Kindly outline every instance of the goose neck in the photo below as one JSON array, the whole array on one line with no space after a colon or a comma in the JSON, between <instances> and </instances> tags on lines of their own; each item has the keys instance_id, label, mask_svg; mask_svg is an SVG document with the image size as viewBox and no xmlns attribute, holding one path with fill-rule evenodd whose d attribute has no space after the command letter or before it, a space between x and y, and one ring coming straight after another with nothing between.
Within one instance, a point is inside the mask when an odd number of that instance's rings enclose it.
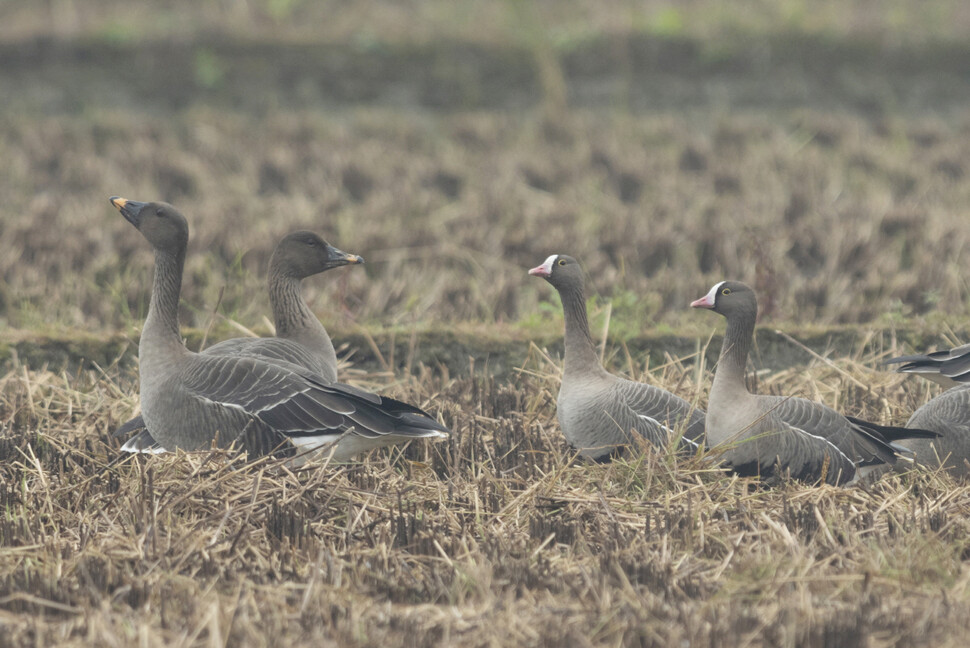
<instances>
[{"instance_id":1,"label":"goose neck","mask_svg":"<svg viewBox=\"0 0 970 648\"><path fill-rule=\"evenodd\" d=\"M178 309L185 254L184 250L176 253L155 250L155 258L153 284L150 306L145 326L144 336L158 342L173 343L182 347L178 318Z\"/></svg>"},{"instance_id":2,"label":"goose neck","mask_svg":"<svg viewBox=\"0 0 970 648\"><path fill-rule=\"evenodd\" d=\"M726 331L724 337L712 388L712 392L716 391L739 390L747 392L744 376L754 330L754 317L746 313L741 313L736 316L728 318Z\"/></svg>"},{"instance_id":3,"label":"goose neck","mask_svg":"<svg viewBox=\"0 0 970 648\"><path fill-rule=\"evenodd\" d=\"M310 328L320 327L319 322L306 303L302 294L302 280L280 272L278 268L274 267L270 271L269 290L270 300L273 313L277 337L287 337L292 333Z\"/></svg>"},{"instance_id":4,"label":"goose neck","mask_svg":"<svg viewBox=\"0 0 970 648\"><path fill-rule=\"evenodd\" d=\"M564 372L571 373L602 367L590 334L585 297L584 292L581 287L564 287L560 291L564 312L565 328L564 351Z\"/></svg>"}]
</instances>

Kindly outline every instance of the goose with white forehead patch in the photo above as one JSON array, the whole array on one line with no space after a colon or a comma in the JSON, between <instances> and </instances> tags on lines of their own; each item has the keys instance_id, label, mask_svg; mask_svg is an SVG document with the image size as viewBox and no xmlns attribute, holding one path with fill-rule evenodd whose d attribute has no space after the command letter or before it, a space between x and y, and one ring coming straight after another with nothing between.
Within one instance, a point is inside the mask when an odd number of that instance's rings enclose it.
<instances>
[{"instance_id":1,"label":"goose with white forehead patch","mask_svg":"<svg viewBox=\"0 0 970 648\"><path fill-rule=\"evenodd\" d=\"M557 414L565 439L584 456L596 460L606 460L623 448L636 444L638 436L658 448L665 448L671 439L681 435L680 445L687 450L696 450L704 437L704 413L687 401L659 388L614 376L603 368L590 335L586 307L583 272L578 262L570 256L553 254L544 263L530 270L528 274L544 278L559 292L563 306L565 323L564 362L562 381L557 403Z\"/></svg>"},{"instance_id":2,"label":"goose with white forehead patch","mask_svg":"<svg viewBox=\"0 0 970 648\"><path fill-rule=\"evenodd\" d=\"M692 303L691 307L710 309L726 318L727 326L709 398L706 425L708 447L724 449L722 459L737 473L771 479L787 475L799 480L839 485L853 482L872 470L894 465L903 449L892 442L905 438L938 436L932 432L880 425L844 416L825 406L802 398L752 394L747 389L744 374L754 331L758 307L755 292L745 284L734 281L722 281L712 287L706 295Z\"/></svg>"}]
</instances>

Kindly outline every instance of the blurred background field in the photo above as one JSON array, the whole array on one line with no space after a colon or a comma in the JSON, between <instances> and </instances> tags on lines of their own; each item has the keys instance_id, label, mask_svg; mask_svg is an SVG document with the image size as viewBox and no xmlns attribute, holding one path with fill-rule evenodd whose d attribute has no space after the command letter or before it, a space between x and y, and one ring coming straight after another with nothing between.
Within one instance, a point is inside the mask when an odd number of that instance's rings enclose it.
<instances>
[{"instance_id":1,"label":"blurred background field","mask_svg":"<svg viewBox=\"0 0 970 648\"><path fill-rule=\"evenodd\" d=\"M107 0L0 1L0 408L0 644L202 645L525 645L964 646L970 620L970 489L942 475L891 476L872 487L838 491L791 484L770 492L718 474L702 462L647 455L604 466L575 462L554 421L562 316L553 290L525 272L553 253L570 253L587 264L596 338L609 328L605 356L610 368L705 404L710 364L695 363L720 321L686 307L724 277L755 285L764 310L755 361L759 390L803 395L875 421L900 423L938 388L873 369L902 346L970 341L970 288L964 278L970 235L970 5L962 0L406 1L221 0L136 3ZM221 455L162 456L119 464L110 432L138 406L132 344L147 309L152 261L146 244L107 202L114 195L177 204L192 227L181 314L190 347L247 330L268 333L264 271L277 238L294 229L312 229L368 263L306 281L307 295L352 365L342 365L343 379L430 408L456 431L448 443L376 452L363 464L290 473L276 466L235 467Z\"/></svg>"},{"instance_id":2,"label":"blurred background field","mask_svg":"<svg viewBox=\"0 0 970 648\"><path fill-rule=\"evenodd\" d=\"M313 302L331 327L414 325L460 322L519 323L528 331L559 329L549 288L524 273L552 252L572 253L587 264L597 305L610 307L615 333L624 336L650 329L707 331L685 304L724 277L742 279L760 289L766 318L778 322L898 324L916 317L958 326L969 312L963 269L968 245L965 210L970 201L970 9L962 2L573 2L316 2L276 0L146 3L53 1L0 4L0 148L5 166L0 178L0 317L9 328L117 331L140 321L147 307L149 255L138 235L109 207L108 195L166 200L183 208L193 229L184 294L184 324L201 328L225 287L221 313L259 331L268 308L261 277L276 239L294 228L313 228L343 249L365 255L367 266L309 281Z\"/></svg>"}]
</instances>

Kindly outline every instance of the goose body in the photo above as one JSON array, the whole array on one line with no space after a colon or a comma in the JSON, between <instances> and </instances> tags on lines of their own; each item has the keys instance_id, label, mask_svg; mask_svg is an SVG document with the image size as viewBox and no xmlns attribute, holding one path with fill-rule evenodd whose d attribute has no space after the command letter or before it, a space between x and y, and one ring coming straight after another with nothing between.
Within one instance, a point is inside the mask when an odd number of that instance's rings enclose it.
<instances>
[{"instance_id":1,"label":"goose body","mask_svg":"<svg viewBox=\"0 0 970 648\"><path fill-rule=\"evenodd\" d=\"M567 380L564 375L557 401L557 415L566 440L584 456L596 460L605 460L622 448L636 445L643 440L658 448L665 448L671 440L682 434L681 443L685 450L696 450L704 441L704 413L685 400L656 387L620 378L609 373L595 380Z\"/></svg>"},{"instance_id":2,"label":"goose body","mask_svg":"<svg viewBox=\"0 0 970 648\"><path fill-rule=\"evenodd\" d=\"M965 478L970 475L970 385L959 385L937 396L916 410L907 423L907 427L930 430L938 433L940 437L931 439L911 439L900 443L915 454L915 461L920 465L931 468L943 467L954 476Z\"/></svg>"},{"instance_id":3,"label":"goose body","mask_svg":"<svg viewBox=\"0 0 970 648\"><path fill-rule=\"evenodd\" d=\"M286 236L278 244L270 261L268 287L276 334L274 338L233 338L214 345L206 350L207 354L265 358L271 362L280 361L296 364L307 369L328 382L337 381L337 361L335 349L327 331L305 301L301 289L302 279L342 266L364 263L364 259L357 255L344 253L310 231L297 231Z\"/></svg>"},{"instance_id":4,"label":"goose body","mask_svg":"<svg viewBox=\"0 0 970 648\"><path fill-rule=\"evenodd\" d=\"M541 265L529 271L530 275L542 277L556 288L562 299L565 320L564 363L561 386L557 401L557 417L566 440L584 456L596 460L605 460L621 449L644 441L657 448L665 448L673 438L682 435L681 442L685 449L696 449L704 438L704 413L685 400L657 387L624 379L608 373L602 366L589 333L582 271L576 259L563 255L552 255Z\"/></svg>"},{"instance_id":5,"label":"goose body","mask_svg":"<svg viewBox=\"0 0 970 648\"><path fill-rule=\"evenodd\" d=\"M751 394L746 387L744 374L757 316L757 300L753 290L741 282L725 281L715 285L706 296L693 302L691 307L711 309L727 318L727 327L709 398L706 425L708 446L723 450L722 459L737 473L771 479L786 475L799 480L837 485L851 483L871 471L895 464L899 448L893 446L894 441L912 436L936 436L929 432L880 425L844 416L826 406L801 398Z\"/></svg>"},{"instance_id":6,"label":"goose body","mask_svg":"<svg viewBox=\"0 0 970 648\"><path fill-rule=\"evenodd\" d=\"M311 232L297 231L286 236L278 244L271 258L269 268L269 293L277 337L263 338L235 338L223 341L204 350L205 355L260 358L271 363L293 364L308 370L316 379L329 383L337 381L337 361L335 349L326 330L310 309L302 295L301 284L304 278L344 265L364 263L363 257L342 252ZM122 446L122 451L153 453L165 451L146 429L143 417L139 415L123 424L113 433L117 438L132 435Z\"/></svg>"},{"instance_id":7,"label":"goose body","mask_svg":"<svg viewBox=\"0 0 970 648\"><path fill-rule=\"evenodd\" d=\"M304 367L282 360L269 361L263 357L232 354L195 354L184 347L178 329L177 308L189 228L183 216L167 203L142 203L113 197L110 202L152 243L156 258L151 303L139 346L139 363L142 415L149 434L162 448L193 450L209 447L213 443L223 447L235 444L256 455L282 448L310 451L328 448L336 460L344 460L368 449L423 437L440 438L449 434L447 429L417 407L341 384L330 383Z\"/></svg>"}]
</instances>

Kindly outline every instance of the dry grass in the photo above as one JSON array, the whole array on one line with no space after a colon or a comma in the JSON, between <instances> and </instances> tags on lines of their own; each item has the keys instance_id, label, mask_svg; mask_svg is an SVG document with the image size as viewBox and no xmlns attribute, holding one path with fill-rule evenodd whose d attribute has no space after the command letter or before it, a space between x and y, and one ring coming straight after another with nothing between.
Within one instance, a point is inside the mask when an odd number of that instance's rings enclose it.
<instances>
[{"instance_id":1,"label":"dry grass","mask_svg":"<svg viewBox=\"0 0 970 648\"><path fill-rule=\"evenodd\" d=\"M648 362L623 344L645 329L709 331L717 324L685 306L725 276L755 284L769 318L784 323L929 324L962 342L945 324L965 319L970 112L960 59L970 18L966 2L678 2L528 3L231 1L215 3L0 2L0 155L0 324L29 336L67 329L66 355L107 360L103 369L52 372L40 361L6 363L0 381L0 644L6 645L697 646L964 646L970 625L970 487L938 474L889 475L871 486L843 489L786 484L770 491L714 471L705 459L634 453L608 466L576 462L554 423L558 361L536 347L508 384L444 360L431 371L416 361L414 335L402 354L369 340L382 373L344 368L349 380L431 408L456 432L449 442L376 452L359 464L316 466L296 473L266 461L247 465L220 453L120 458L110 433L138 404L131 367L111 362L126 346L116 332L108 351L91 353L91 339L139 325L148 304L150 254L144 241L107 203L108 195L170 200L187 212L193 231L184 285L183 324L206 330L213 308L242 328L265 331L264 270L275 240L292 229L312 228L369 263L307 282L309 297L335 335L381 327L400 332L461 326L550 340L563 326L552 290L524 272L553 252L571 253L587 263L597 322L606 318L619 342L606 348L609 366L705 404L707 379L694 357ZM922 382L873 371L888 350L858 352L755 377L760 391L808 396L862 417L898 423L936 391ZM410 52L415 69L385 64ZM209 340L230 329L219 317Z\"/></svg>"},{"instance_id":2,"label":"dry grass","mask_svg":"<svg viewBox=\"0 0 970 648\"><path fill-rule=\"evenodd\" d=\"M970 242L963 220L969 184L960 180L970 163L966 125L918 119L886 122L808 113L761 126L748 117L725 117L708 131L695 131L687 118L626 116L604 122L595 114L574 114L561 123L565 138L551 137L541 121L482 115L440 116L427 123L378 110L334 120L320 114L289 114L258 120L203 111L177 117L160 131L151 119L125 114L1 122L8 140L7 171L0 178L5 217L0 253L0 311L15 328L61 326L116 330L140 321L146 311L151 261L146 244L107 204L110 194L168 199L186 212L193 230L184 289L183 323L203 326L224 287L223 312L248 327L259 327L268 308L262 276L275 240L291 229L312 227L346 250L364 254L369 264L312 280L307 287L328 324L347 328L353 321L391 323L534 320L538 302L550 298L547 287L524 273L552 252L572 253L587 264L594 292L627 307L613 317L629 326L696 321L685 305L726 276L757 286L768 316L782 321L898 323L911 316L939 312L957 321L968 314L963 264ZM624 195L620 177L639 190Z\"/></svg>"},{"instance_id":3,"label":"dry grass","mask_svg":"<svg viewBox=\"0 0 970 648\"><path fill-rule=\"evenodd\" d=\"M31 56L10 45L0 136L5 169L0 176L0 324L25 329L56 327L117 330L139 322L147 306L149 254L144 243L107 203L109 194L171 201L187 212L193 232L185 290L185 323L202 327L224 287L223 312L248 328L259 328L267 309L262 276L275 240L294 228L311 228L368 259L368 265L308 282L327 324L350 330L355 322L410 325L433 322L530 320L550 291L523 273L552 252L572 253L587 264L596 294L615 304L614 320L629 327L697 321L685 304L726 276L757 286L769 317L781 321L840 323L891 321L938 312L955 322L968 315L963 267L970 243L964 221L970 198L970 115L956 49L926 56L895 47L895 37L872 50L853 50L855 32L914 15L937 25L939 40L966 23L964 4L896 2L894 12L877 12L864 0L801 12L805 21L837 25L830 48L822 38L784 53L784 22L758 1L746 13L773 23L781 43L756 40L718 66L717 42L700 29L696 40L714 50L656 40L623 40L637 25L586 49L564 51L550 66L562 66L564 105L547 111L551 80L536 81L529 59L501 58L501 44L480 55L459 36L455 57L402 51L401 86L377 69L386 59L366 57L394 40L379 28L383 20L414 31L445 3L409 2L406 21L386 3L376 3L374 48L286 50L286 30L255 19L261 39L223 51L202 36L185 44L163 40L184 21L247 32L230 19L233 10L260 12L271 3L193 3L208 19L175 2L164 5L175 22L129 15L117 2L50 3L51 11L76 9L84 25L100 25L117 9L120 23L156 21L158 41L129 40L125 50L64 40ZM586 13L585 3L535 3L539 25L552 13L606 36L615 32ZM295 25L313 25L317 3L285 3ZM471 13L469 29L517 31L515 20L483 19ZM57 35L37 3L9 3L12 14L32 16ZM596 15L621 22L626 10L611 4ZM709 2L683 3L685 13L711 14ZM329 99L347 85L357 89L343 103ZM515 3L474 3L505 13ZM508 86L494 101L480 93ZM439 105L427 97L457 92ZM110 67L131 56L131 69ZM334 60L365 61L361 69Z\"/></svg>"},{"instance_id":4,"label":"dry grass","mask_svg":"<svg viewBox=\"0 0 970 648\"><path fill-rule=\"evenodd\" d=\"M812 488L792 483L769 491L713 471L701 457L676 465L671 456L633 454L608 466L575 461L554 423L555 362L538 349L513 383L503 385L482 377L453 379L424 369L389 393L432 407L456 432L448 442L377 452L360 464L317 466L294 473L273 463L243 464L217 452L122 459L108 432L131 412L122 376L113 368L71 376L17 367L3 377L0 394L0 616L6 645L315 645L332 640L343 645L581 646L594 645L897 646L962 646L970 620L970 487L932 474L889 476L866 488ZM927 397L925 388L894 375L873 376L869 358L848 358L758 379L762 390L816 396L847 411L883 421ZM619 361L632 375L704 399L689 358L643 373L633 360ZM357 373L350 379L374 387L389 377ZM851 386L861 377L868 389Z\"/></svg>"}]
</instances>

